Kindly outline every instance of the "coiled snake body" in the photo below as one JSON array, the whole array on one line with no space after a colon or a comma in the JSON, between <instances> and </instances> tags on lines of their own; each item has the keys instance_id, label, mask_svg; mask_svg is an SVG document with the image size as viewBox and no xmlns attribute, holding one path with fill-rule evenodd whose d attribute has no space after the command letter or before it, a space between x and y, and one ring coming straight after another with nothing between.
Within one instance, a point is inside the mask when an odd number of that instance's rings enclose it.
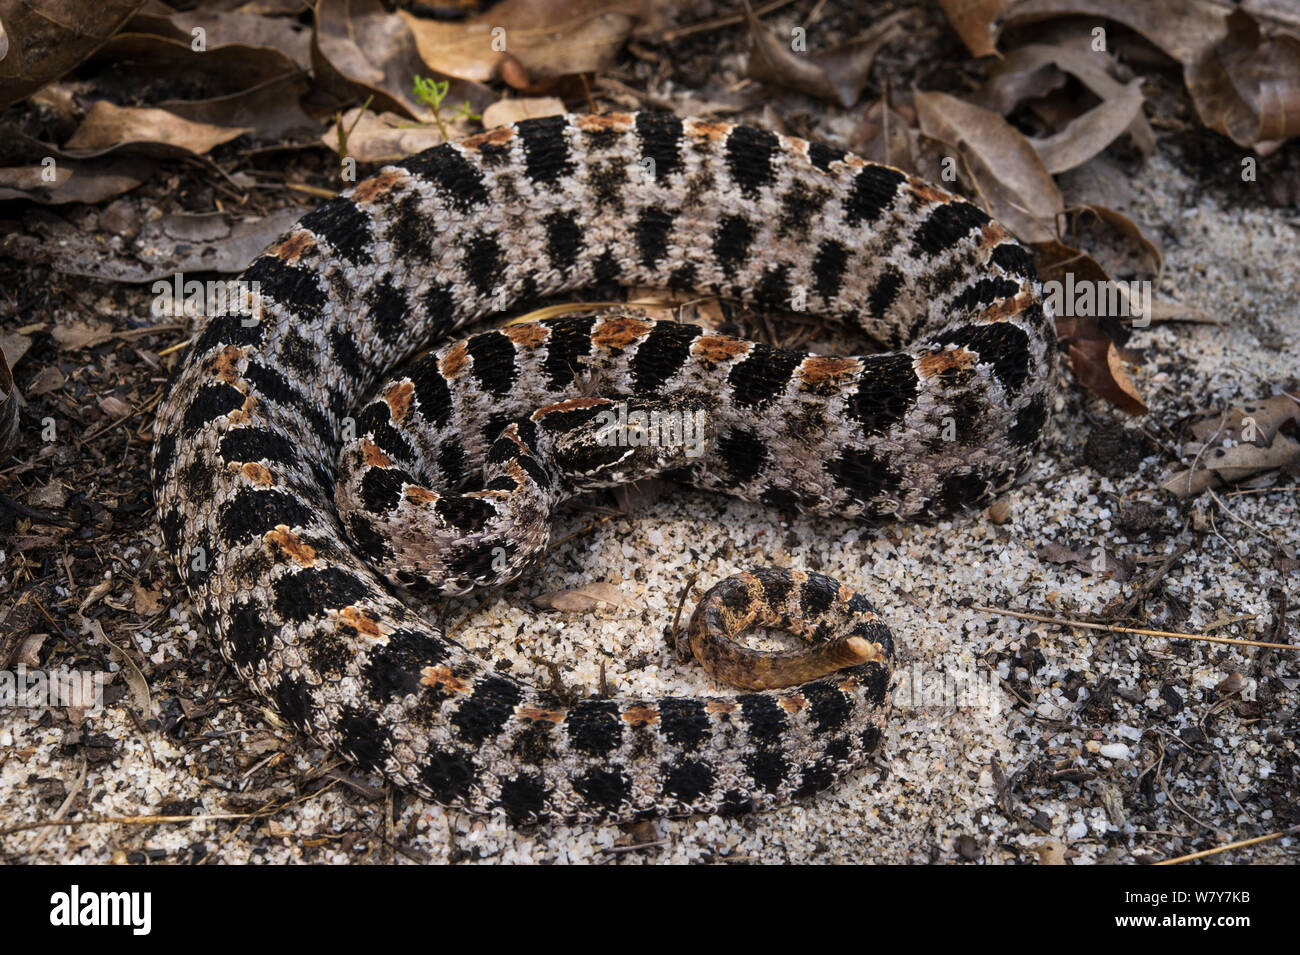
<instances>
[{"instance_id":1,"label":"coiled snake body","mask_svg":"<svg viewBox=\"0 0 1300 955\"><path fill-rule=\"evenodd\" d=\"M824 642L835 624L866 648L853 665L794 687L710 698L590 699L572 705L496 670L423 620L395 595L399 586L459 589L513 576L545 542L545 509L575 490L631 478L648 469L779 507L864 518L945 514L981 501L1009 482L1034 448L1048 413L1054 341L1027 252L977 208L889 167L764 130L645 113L539 118L436 148L383 171L306 216L243 274L261 291L261 320L212 315L180 366L158 416L152 472L166 545L226 659L291 724L355 762L431 799L480 812L503 811L515 822L629 820L650 815L763 809L824 788L862 762L878 743L887 703L892 640L867 603L822 575L769 570L737 576L704 598L692 624L692 645L711 628L730 634L757 618ZM517 325L451 345L393 378L362 412L358 403L401 358L476 318L541 297L600 283L698 290L785 312L797 308L853 322L894 351L857 358L812 357L624 313ZM702 411L709 434L698 456L636 451L593 439L592 415L618 405L642 411ZM744 653L710 669L746 668Z\"/></svg>"}]
</instances>

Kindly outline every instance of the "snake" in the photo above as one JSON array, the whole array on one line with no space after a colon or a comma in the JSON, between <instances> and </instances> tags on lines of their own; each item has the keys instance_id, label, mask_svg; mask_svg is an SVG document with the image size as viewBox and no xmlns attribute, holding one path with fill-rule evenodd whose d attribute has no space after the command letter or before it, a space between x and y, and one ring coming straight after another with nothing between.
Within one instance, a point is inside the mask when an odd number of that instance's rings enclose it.
<instances>
[{"instance_id":1,"label":"snake","mask_svg":"<svg viewBox=\"0 0 1300 955\"><path fill-rule=\"evenodd\" d=\"M754 127L652 112L537 117L445 144L385 167L304 216L241 273L259 305L255 316L212 309L179 362L157 411L151 467L161 536L204 625L237 676L287 724L358 767L430 801L522 825L622 823L660 816L766 811L829 788L876 752L887 722L894 637L879 612L848 586L821 574L775 566L744 570L701 597L688 627L687 644L716 681L740 684L698 696L569 698L498 668L428 621L420 602L514 579L544 552L550 512L571 495L655 474L778 509L867 522L924 520L966 512L1009 487L1038 450L1052 402L1056 336L1029 251L979 207L918 178L835 147ZM779 318L803 313L859 330L877 350L855 357L807 354L625 309L567 314L456 337L468 323L590 288L655 288L717 298ZM749 649L734 638L754 625L788 630L808 646L776 653Z\"/></svg>"}]
</instances>

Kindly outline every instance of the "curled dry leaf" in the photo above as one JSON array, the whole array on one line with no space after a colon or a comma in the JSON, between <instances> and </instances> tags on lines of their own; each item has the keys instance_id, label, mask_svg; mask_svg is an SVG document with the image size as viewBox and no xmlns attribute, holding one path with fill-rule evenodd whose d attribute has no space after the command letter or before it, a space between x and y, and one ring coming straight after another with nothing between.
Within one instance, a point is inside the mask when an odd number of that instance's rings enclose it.
<instances>
[{"instance_id":1,"label":"curled dry leaf","mask_svg":"<svg viewBox=\"0 0 1300 955\"><path fill-rule=\"evenodd\" d=\"M261 85L280 76L299 74L301 70L292 59L276 50L266 47L232 44L204 51L195 50L190 39L180 40L148 34L123 33L114 37L97 52L94 61L109 63L124 82L144 88L156 87L160 76L184 76L187 90L200 90L203 97L223 96Z\"/></svg>"},{"instance_id":2,"label":"curled dry leaf","mask_svg":"<svg viewBox=\"0 0 1300 955\"><path fill-rule=\"evenodd\" d=\"M1142 111L1142 96L1134 81L1126 86L1107 72L1114 63L1108 56L1061 44L1029 44L1010 51L993 69L988 80L971 101L1005 115L1026 99L1038 98L1058 88L1064 81L1064 73L1074 76L1102 102L1052 138L1062 140L1050 146L1063 154L1043 157L1053 174L1079 164L1099 152L1122 132L1127 132L1143 155L1149 155L1156 148L1154 135ZM1131 116L1128 125L1116 131L1113 125L1125 114ZM1063 152L1073 139L1079 141L1072 146L1077 157L1067 159ZM1042 153L1049 140L1035 142Z\"/></svg>"},{"instance_id":3,"label":"curled dry leaf","mask_svg":"<svg viewBox=\"0 0 1300 955\"><path fill-rule=\"evenodd\" d=\"M433 60L423 59L408 20L393 15L380 0L321 0L316 5L312 52L312 61L317 85L347 100L372 97L371 108L378 112L391 112L423 121L432 121L433 113L413 92L416 75L440 80L449 75ZM467 101L476 113L496 98L492 92L479 84L452 78L444 103L450 110ZM486 46L490 38L481 36L478 41Z\"/></svg>"},{"instance_id":4,"label":"curled dry leaf","mask_svg":"<svg viewBox=\"0 0 1300 955\"><path fill-rule=\"evenodd\" d=\"M1300 16L1288 8L1256 1L1237 9L1216 0L1166 0L1160 3L1134 3L1129 0L1020 0L1001 11L995 29L1063 15L1099 16L1114 20L1136 31L1183 65L1185 82L1203 124L1264 155L1276 149L1281 141L1300 132L1300 29L1295 22Z\"/></svg>"},{"instance_id":5,"label":"curled dry leaf","mask_svg":"<svg viewBox=\"0 0 1300 955\"><path fill-rule=\"evenodd\" d=\"M1181 470L1162 483L1161 487L1182 500L1219 485L1239 482L1265 471L1300 466L1300 401L1285 392L1261 402L1231 409L1225 413L1206 415L1190 423L1189 430L1195 441L1184 449L1184 454L1194 459L1193 467Z\"/></svg>"},{"instance_id":6,"label":"curled dry leaf","mask_svg":"<svg viewBox=\"0 0 1300 955\"><path fill-rule=\"evenodd\" d=\"M1185 79L1199 116L1205 125L1229 137L1240 146L1253 148L1265 155L1276 150L1284 139L1300 134L1300 36L1284 33L1270 36L1262 32L1256 19L1241 9L1227 17L1228 35L1186 66Z\"/></svg>"},{"instance_id":7,"label":"curled dry leaf","mask_svg":"<svg viewBox=\"0 0 1300 955\"><path fill-rule=\"evenodd\" d=\"M46 166L0 168L0 200L21 198L45 205L73 203L95 204L133 190L147 179L155 167L155 162L137 157L120 157L92 161L58 160L53 168L54 182L48 182L45 177L51 174Z\"/></svg>"},{"instance_id":8,"label":"curled dry leaf","mask_svg":"<svg viewBox=\"0 0 1300 955\"><path fill-rule=\"evenodd\" d=\"M912 174L921 174L917 162L914 124L883 97L870 105L859 120L850 144L851 150L864 158L894 166Z\"/></svg>"},{"instance_id":9,"label":"curled dry leaf","mask_svg":"<svg viewBox=\"0 0 1300 955\"><path fill-rule=\"evenodd\" d=\"M813 52L798 52L792 49L791 39L759 21L746 3L746 14L753 43L747 66L747 77L828 100L849 108L857 102L867 81L875 55L884 44L900 35L902 30L901 21L911 15L910 10L901 10L875 23L866 33L832 49Z\"/></svg>"},{"instance_id":10,"label":"curled dry leaf","mask_svg":"<svg viewBox=\"0 0 1300 955\"><path fill-rule=\"evenodd\" d=\"M1128 562L1112 551L1097 546L1073 549L1061 544L1049 541L1035 548L1035 555L1046 562L1071 566L1086 574L1109 574L1118 582L1126 582L1132 575L1133 568Z\"/></svg>"},{"instance_id":11,"label":"curled dry leaf","mask_svg":"<svg viewBox=\"0 0 1300 955\"><path fill-rule=\"evenodd\" d=\"M598 71L609 65L630 34L642 19L644 0L506 0L485 13L460 22L441 22L417 18L401 12L418 46L419 53L430 66L444 74L480 83L500 77L507 53L523 71L530 84L553 77Z\"/></svg>"},{"instance_id":12,"label":"curled dry leaf","mask_svg":"<svg viewBox=\"0 0 1300 955\"><path fill-rule=\"evenodd\" d=\"M249 130L242 127L229 128L187 120L165 110L155 108L123 107L104 101L97 100L64 149L86 152L101 152L130 144L160 144L198 155L205 154L216 146L234 139Z\"/></svg>"},{"instance_id":13,"label":"curled dry leaf","mask_svg":"<svg viewBox=\"0 0 1300 955\"><path fill-rule=\"evenodd\" d=\"M294 19L286 17L264 16L244 10L227 10L204 8L197 11L169 11L151 6L144 9L131 20L126 29L133 33L152 34L191 43L195 40L195 30L202 29L205 51L210 53L230 45L273 49L297 65L300 70L310 69L310 31Z\"/></svg>"},{"instance_id":14,"label":"curled dry leaf","mask_svg":"<svg viewBox=\"0 0 1300 955\"><path fill-rule=\"evenodd\" d=\"M19 397L9 364L3 349L0 349L0 460L5 460L15 448L18 434L18 411Z\"/></svg>"},{"instance_id":15,"label":"curled dry leaf","mask_svg":"<svg viewBox=\"0 0 1300 955\"><path fill-rule=\"evenodd\" d=\"M1067 210L1073 214L1071 232L1076 233L1084 217L1091 217L1105 226L1129 245L1131 262L1125 260L1131 272L1148 267L1154 275L1153 281L1158 284L1163 268L1163 256L1158 246L1143 233L1141 229L1132 219L1116 210L1101 205L1083 204ZM1125 274L1117 262L1111 262L1112 267Z\"/></svg>"},{"instance_id":16,"label":"curled dry leaf","mask_svg":"<svg viewBox=\"0 0 1300 955\"><path fill-rule=\"evenodd\" d=\"M1066 305L1056 317L1058 342L1066 346L1068 362L1080 385L1129 414L1144 414L1147 409L1125 368L1120 352L1114 341L1104 332L1099 318L1095 315L1076 315L1069 298L1071 289L1090 286L1095 289L1111 282L1109 274L1088 254L1054 240L1033 245L1040 280L1056 285L1046 289L1049 297L1058 289Z\"/></svg>"},{"instance_id":17,"label":"curled dry leaf","mask_svg":"<svg viewBox=\"0 0 1300 955\"><path fill-rule=\"evenodd\" d=\"M992 22L999 11L1012 0L939 0L940 6L953 27L975 58L996 54L995 39Z\"/></svg>"},{"instance_id":18,"label":"curled dry leaf","mask_svg":"<svg viewBox=\"0 0 1300 955\"><path fill-rule=\"evenodd\" d=\"M339 141L339 126L347 133L347 154L360 163L395 162L443 142L443 138L437 125L414 123L407 117L389 112L379 113L355 108L347 112L319 138L328 148L337 149ZM468 134L468 125L463 119L443 120L454 137Z\"/></svg>"},{"instance_id":19,"label":"curled dry leaf","mask_svg":"<svg viewBox=\"0 0 1300 955\"><path fill-rule=\"evenodd\" d=\"M1029 140L1039 152L1049 172L1055 174L1074 168L1094 157L1132 127L1142 115L1143 97L1138 79L1134 79L1130 84L1120 86L1117 94L1072 120L1063 128L1049 137Z\"/></svg>"},{"instance_id":20,"label":"curled dry leaf","mask_svg":"<svg viewBox=\"0 0 1300 955\"><path fill-rule=\"evenodd\" d=\"M994 20L995 39L1006 27L1065 16L1100 17L1113 20L1130 28L1183 64L1192 62L1226 35L1225 7L1214 0L1162 0L1158 3L1145 3L1132 0L1019 0L1006 6Z\"/></svg>"},{"instance_id":21,"label":"curled dry leaf","mask_svg":"<svg viewBox=\"0 0 1300 955\"><path fill-rule=\"evenodd\" d=\"M511 124L524 119L564 114L565 110L564 104L560 99L553 97L530 97L501 100L486 108L483 113L483 124L485 128L492 128Z\"/></svg>"},{"instance_id":22,"label":"curled dry leaf","mask_svg":"<svg viewBox=\"0 0 1300 955\"><path fill-rule=\"evenodd\" d=\"M922 133L955 149L965 163L958 167L973 177L977 203L983 204L988 212L1024 242L1041 242L1056 238L1056 217L1063 209L1062 197L1050 173L1028 139L996 113L943 93L916 91L914 99Z\"/></svg>"},{"instance_id":23,"label":"curled dry leaf","mask_svg":"<svg viewBox=\"0 0 1300 955\"><path fill-rule=\"evenodd\" d=\"M39 4L22 0L0 0L0 108L19 101L76 67L117 32L143 4L145 0L43 0Z\"/></svg>"},{"instance_id":24,"label":"curled dry leaf","mask_svg":"<svg viewBox=\"0 0 1300 955\"><path fill-rule=\"evenodd\" d=\"M608 608L631 609L635 604L618 586L604 582L599 582L570 590L549 592L537 595L533 601L534 605L542 609L585 613Z\"/></svg>"}]
</instances>

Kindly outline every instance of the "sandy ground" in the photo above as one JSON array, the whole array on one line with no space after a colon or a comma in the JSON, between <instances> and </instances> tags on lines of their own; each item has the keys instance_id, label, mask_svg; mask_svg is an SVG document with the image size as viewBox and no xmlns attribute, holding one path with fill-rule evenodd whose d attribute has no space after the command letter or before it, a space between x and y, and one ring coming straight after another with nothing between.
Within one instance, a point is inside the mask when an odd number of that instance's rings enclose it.
<instances>
[{"instance_id":1,"label":"sandy ground","mask_svg":"<svg viewBox=\"0 0 1300 955\"><path fill-rule=\"evenodd\" d=\"M1099 632L993 615L975 605L1083 620L1124 599L1181 545L1188 551L1124 624L1222 637L1298 642L1293 561L1300 546L1296 480L1283 476L1271 487L1174 504L1155 490L1168 472L1171 429L1190 412L1266 397L1300 370L1297 209L1270 207L1252 186L1224 185L1178 147L1163 143L1155 157L1106 186L1165 248L1165 273L1157 293L1217 315L1221 324L1160 324L1137 332L1129 345L1146 359L1133 375L1152 412L1125 420L1062 374L1048 441L995 520L984 512L930 526L869 528L830 519L789 520L758 506L679 489L631 514L570 507L556 531L557 547L540 573L480 603L463 599L441 609L441 617L471 649L510 662L510 671L575 692L696 693L716 690L693 664L680 661L664 640L688 577L698 572L701 588L747 565L770 564L828 572L867 594L886 615L901 645L894 714L878 757L834 789L780 811L742 818L687 818L626 827L513 829L501 819L474 817L415 799L353 771L274 720L218 659L162 550L159 532L144 516L99 556L104 568L107 635L139 666L149 693L148 710L104 643L69 617L42 654L42 665L101 663L112 675L103 714L16 708L0 718L0 860L34 862L1011 862L1124 863L1169 858L1300 824L1300 662L1292 652ZM534 595L601 581L619 586L630 606L602 613L558 614L534 609ZM1038 556L1048 544L1088 553L1101 546L1132 568L1129 580ZM1214 856L1220 862L1296 862L1300 835ZM115 291L96 300L101 315L121 328L144 308L143 293ZM1131 454L1101 455L1115 473L1100 474L1084 447L1118 424L1111 444ZM131 583L156 591L161 610L141 613ZM53 595L74 609L88 594L60 585ZM25 829L48 819L118 819ZM10 578L0 542L0 577ZM1161 443L1142 447L1143 430Z\"/></svg>"},{"instance_id":2,"label":"sandy ground","mask_svg":"<svg viewBox=\"0 0 1300 955\"><path fill-rule=\"evenodd\" d=\"M183 596L161 622L132 634L152 690L153 718L137 723L120 704L76 727L62 711L15 710L0 730L0 816L6 826L47 819L73 791L73 816L200 815L194 823L76 825L4 835L3 856L27 861L192 860L210 856L222 862L457 860L559 862L606 861L1124 861L1168 857L1291 826L1297 784L1296 657L1248 648L1099 633L990 615L962 605L1016 608L1077 619L1096 613L1133 586L1035 556L1048 541L1087 551L1098 545L1139 564L1138 578L1181 542L1192 548L1147 606L1144 627L1265 640L1274 628L1275 588L1292 587L1262 535L1300 550L1296 486L1289 478L1262 492L1224 497L1231 519L1207 501L1167 506L1153 490L1164 471L1159 451L1121 477L1102 477L1080 459L1087 434L1110 413L1063 376L1050 437L1030 474L1006 499L1010 511L1000 526L983 513L926 527L896 526L874 530L829 519L787 521L761 507L689 491L671 492L648 511L601 521L591 510L571 509L555 538L571 535L539 576L495 596L484 606L462 600L445 611L467 645L544 681L554 677L538 660L553 663L564 686L582 693L610 690L702 692L712 687L698 669L677 661L663 639L688 574L698 572L705 584L754 562L820 570L853 584L879 603L901 641L898 704L879 757L836 789L787 809L747 818L665 820L635 829L543 827L525 831L404 797L348 771L268 718L215 656ZM1153 409L1139 424L1154 432L1191 410L1263 396L1300 367L1295 266L1296 216L1267 208L1227 208L1159 155L1130 183L1148 223L1180 237L1167 251L1165 290L1225 320L1222 325L1168 324L1138 332L1132 344L1148 358L1134 376ZM633 606L605 614L547 614L531 609L532 595L601 580L619 585ZM1118 522L1120 508L1135 501L1155 504L1159 533L1132 536ZM1296 839L1290 837L1224 856L1225 861L1295 861ZM140 568L160 543L156 531L116 554L127 567ZM295 801L270 817L234 822L202 817ZM1238 695L1222 698L1215 688L1234 673L1245 680ZM1199 507L1212 531L1198 532L1191 523ZM1109 684L1101 711L1087 702Z\"/></svg>"}]
</instances>

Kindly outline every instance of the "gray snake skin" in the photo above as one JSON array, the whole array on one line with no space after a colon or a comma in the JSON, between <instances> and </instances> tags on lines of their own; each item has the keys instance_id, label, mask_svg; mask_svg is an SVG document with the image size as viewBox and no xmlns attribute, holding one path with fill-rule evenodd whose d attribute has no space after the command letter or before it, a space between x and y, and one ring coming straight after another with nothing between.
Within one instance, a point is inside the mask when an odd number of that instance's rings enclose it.
<instances>
[{"instance_id":1,"label":"gray snake skin","mask_svg":"<svg viewBox=\"0 0 1300 955\"><path fill-rule=\"evenodd\" d=\"M867 519L924 517L964 510L1006 486L1033 452L1049 412L1055 338L1028 253L976 207L895 170L829 147L746 127L643 113L534 119L435 148L384 170L306 216L243 274L261 290L261 320L213 314L185 356L158 413L152 471L163 537L202 616L232 668L291 724L361 767L435 801L477 812L504 812L514 823L624 821L659 815L761 810L825 788L863 762L878 744L888 701L892 640L867 603L825 576L756 570L701 601L700 619L730 633L755 615L811 632L827 614L850 620L874 657L797 686L707 698L587 699L574 705L500 672L444 635L399 599L402 588L458 590L514 577L544 543L545 510L568 493L652 470L777 507ZM815 357L711 334L695 326L614 314L522 324L450 344L379 385L403 358L486 315L594 284L688 289L779 312L797 308L854 323L891 351L854 358ZM603 401L664 408L695 402L711 421L707 448L697 458L591 464L591 443L563 444ZM434 541L425 560L400 537L417 517ZM560 446L568 471L551 468L536 443ZM595 370L598 394L583 390Z\"/></svg>"}]
</instances>

